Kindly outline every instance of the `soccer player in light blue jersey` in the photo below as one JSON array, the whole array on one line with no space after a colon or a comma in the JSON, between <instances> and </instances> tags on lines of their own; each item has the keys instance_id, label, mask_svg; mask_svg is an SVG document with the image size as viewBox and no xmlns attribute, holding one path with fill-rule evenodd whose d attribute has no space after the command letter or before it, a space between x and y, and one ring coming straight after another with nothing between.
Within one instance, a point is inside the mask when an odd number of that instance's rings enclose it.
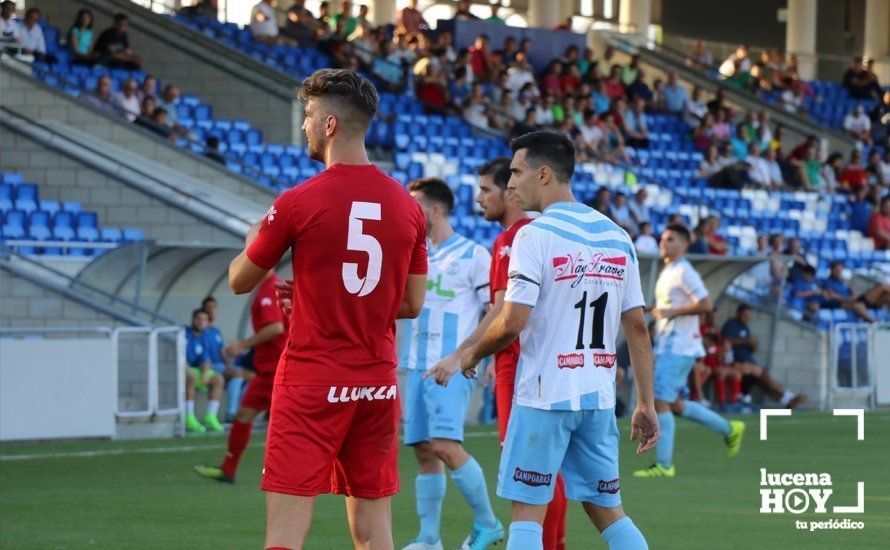
<instances>
[{"instance_id":1,"label":"soccer player in light blue jersey","mask_svg":"<svg viewBox=\"0 0 890 550\"><path fill-rule=\"evenodd\" d=\"M513 140L510 185L524 210L542 212L541 216L519 230L513 242L504 308L479 341L462 352L459 359L441 362L426 375L442 384L463 383L462 377L452 377L459 369L471 376L481 359L505 347L519 336L520 350L515 395L499 469L497 494L512 501L512 522L509 529L508 550L541 550L546 504L553 498L556 473L562 472L567 499L579 501L611 550L639 550L648 548L644 537L622 509L618 468L618 431L615 418L616 339L621 326L625 332L639 400L632 419L632 438L642 437L637 452L649 451L659 439L653 392L651 346L645 321L638 263L632 242L626 232L600 213L574 200L570 185L575 159L573 144L563 133L534 132Z\"/></svg>"},{"instance_id":2,"label":"soccer player in light blue jersey","mask_svg":"<svg viewBox=\"0 0 890 550\"><path fill-rule=\"evenodd\" d=\"M694 421L722 435L728 448L728 456L733 458L739 451L745 427L742 421L729 421L700 403L684 399L680 395L686 386L688 376L696 360L705 355L700 332L699 315L714 310L701 277L685 257L692 236L684 225L669 225L662 234L659 252L665 263L655 285L656 303L652 313L657 320L655 348L655 402L662 434L656 448L656 462L648 468L634 472L634 477L673 477L676 471L672 458L674 443L675 415Z\"/></svg>"},{"instance_id":3,"label":"soccer player in light blue jersey","mask_svg":"<svg viewBox=\"0 0 890 550\"><path fill-rule=\"evenodd\" d=\"M407 388L405 396L405 442L414 448L420 472L416 480L417 513L420 519L420 534L406 546L405 550L441 550L440 523L442 504L446 489L445 466L449 469L453 480L473 511L474 524L462 547L477 550L503 539L504 529L493 513L483 472L479 464L462 446L464 424L474 380L464 378L445 388L423 378L427 370L452 352L476 327L488 302L490 255L485 248L455 233L448 218L454 206L454 195L445 182L435 178L424 178L409 183L408 189L424 211L427 225L429 260L427 288L423 310L417 319L403 321L400 327L400 365L408 369Z\"/></svg>"}]
</instances>

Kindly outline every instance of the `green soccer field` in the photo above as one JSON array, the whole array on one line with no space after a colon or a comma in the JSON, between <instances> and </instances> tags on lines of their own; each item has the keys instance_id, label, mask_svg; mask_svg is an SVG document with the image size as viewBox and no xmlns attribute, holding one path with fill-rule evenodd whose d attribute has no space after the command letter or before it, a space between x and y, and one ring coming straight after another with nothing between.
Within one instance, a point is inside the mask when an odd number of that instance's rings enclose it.
<instances>
[{"instance_id":1,"label":"green soccer field","mask_svg":"<svg viewBox=\"0 0 890 550\"><path fill-rule=\"evenodd\" d=\"M747 431L740 455L732 460L725 459L721 438L684 420L677 420L676 479L637 480L629 474L654 460L654 455L634 456L627 421L621 422L621 481L624 506L654 548L890 548L890 412L865 415L865 441L856 441L855 418L803 413L769 420L769 441L759 441L758 416L746 417ZM262 548L264 523L263 493L258 489L263 439L256 435L244 457L236 486L220 485L197 478L192 469L193 464L217 464L226 444L222 436L157 441L81 442L3 445L0 457L0 547L5 549L156 548ZM760 515L760 467L772 472L830 473L834 485L828 513ZM341 497L323 496L317 500L313 525L306 549L351 548ZM413 480L416 469L409 449L401 454L402 492L393 500L394 534L397 549L416 534L417 520L414 510ZM494 497L498 451L493 426L471 429L465 444L485 469L498 516L507 525L510 504ZM442 537L446 548L456 548L467 533L472 519L456 488L450 481L443 513ZM568 548L606 548L578 505L571 506L568 522ZM823 520L838 517L865 522L862 531L798 531L794 521ZM857 481L865 481L865 514L840 516L830 513L831 505L855 505Z\"/></svg>"}]
</instances>

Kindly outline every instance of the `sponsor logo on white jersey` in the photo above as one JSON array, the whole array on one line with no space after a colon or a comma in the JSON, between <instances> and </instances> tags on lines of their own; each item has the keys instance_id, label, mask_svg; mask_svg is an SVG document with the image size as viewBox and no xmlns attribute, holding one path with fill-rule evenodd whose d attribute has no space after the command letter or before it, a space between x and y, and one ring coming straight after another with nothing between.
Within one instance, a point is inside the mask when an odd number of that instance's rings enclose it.
<instances>
[{"instance_id":1,"label":"sponsor logo on white jersey","mask_svg":"<svg viewBox=\"0 0 890 550\"><path fill-rule=\"evenodd\" d=\"M626 269L626 256L607 257L601 253L597 253L590 260L582 253L575 254L569 253L564 256L554 257L552 261L555 282L570 281L573 288L586 279L602 279L623 282Z\"/></svg>"},{"instance_id":2,"label":"sponsor logo on white jersey","mask_svg":"<svg viewBox=\"0 0 890 550\"><path fill-rule=\"evenodd\" d=\"M616 359L616 355L607 353L594 353L594 365L597 367L611 368L615 365Z\"/></svg>"},{"instance_id":3,"label":"sponsor logo on white jersey","mask_svg":"<svg viewBox=\"0 0 890 550\"><path fill-rule=\"evenodd\" d=\"M567 368L571 369L584 367L584 354L580 353L573 353L569 354L557 354L557 365L559 369Z\"/></svg>"}]
</instances>

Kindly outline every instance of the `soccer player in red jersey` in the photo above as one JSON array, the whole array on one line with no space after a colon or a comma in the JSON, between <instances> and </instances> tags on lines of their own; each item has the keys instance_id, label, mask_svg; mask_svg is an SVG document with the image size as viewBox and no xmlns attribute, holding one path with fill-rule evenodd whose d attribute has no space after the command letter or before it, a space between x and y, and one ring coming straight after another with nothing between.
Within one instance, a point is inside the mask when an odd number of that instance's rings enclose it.
<instances>
[{"instance_id":1,"label":"soccer player in red jersey","mask_svg":"<svg viewBox=\"0 0 890 550\"><path fill-rule=\"evenodd\" d=\"M392 549L390 497L399 490L397 455L400 408L397 393L395 335L395 318L416 317L422 309L426 287L427 260L425 219L421 208L402 186L368 161L364 139L378 103L376 90L368 80L349 70L321 69L303 81L299 97L305 105L304 129L311 158L325 163L327 170L278 196L262 221L248 234L248 246L229 266L229 284L236 294L250 292L291 250L294 282L289 337L275 377L262 483L267 503L266 548L301 549L309 529L315 495L322 493L345 494L349 526L356 548Z\"/></svg>"},{"instance_id":2,"label":"soccer player in red jersey","mask_svg":"<svg viewBox=\"0 0 890 550\"><path fill-rule=\"evenodd\" d=\"M254 353L253 362L255 372L242 398L229 435L227 453L220 467L196 466L194 471L202 477L228 483L233 483L240 459L250 440L252 423L261 413L270 409L275 371L287 340L286 330L288 325L287 317L277 303L276 286L280 281L273 271L268 271L253 298L250 310L251 321L254 332L253 336L244 340L231 342L224 351L227 355L234 357L253 347Z\"/></svg>"},{"instance_id":3,"label":"soccer player in red jersey","mask_svg":"<svg viewBox=\"0 0 890 550\"><path fill-rule=\"evenodd\" d=\"M510 176L510 158L501 157L491 160L479 169L479 192L477 200L485 220L498 222L504 229L493 244L490 274L490 296L491 308L474 331L451 355L440 362L459 360L460 354L475 343L484 333L503 308L505 294L507 286L511 247L517 231L532 221L521 208L513 192L506 189ZM501 443L505 437L514 395L515 380L520 349L518 339L494 356L494 373L490 367L486 375L486 386L493 374L495 381L498 427ZM544 525L544 550L565 550L565 540L567 504L562 478L558 475L553 499L549 505Z\"/></svg>"}]
</instances>

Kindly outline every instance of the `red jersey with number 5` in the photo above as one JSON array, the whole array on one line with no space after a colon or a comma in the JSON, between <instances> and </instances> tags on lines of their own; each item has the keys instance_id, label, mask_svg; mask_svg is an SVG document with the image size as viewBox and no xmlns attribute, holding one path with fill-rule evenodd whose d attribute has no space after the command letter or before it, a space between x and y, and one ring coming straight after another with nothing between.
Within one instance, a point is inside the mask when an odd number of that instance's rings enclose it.
<instances>
[{"instance_id":1,"label":"red jersey with number 5","mask_svg":"<svg viewBox=\"0 0 890 550\"><path fill-rule=\"evenodd\" d=\"M276 373L276 384L359 386L392 384L396 381L395 319L404 295L408 274L427 274L427 262L425 218L419 206L403 186L373 165L343 165L337 164L278 197L262 221L258 235L247 250L247 257L264 270L274 268L288 250L292 252L294 294L288 341Z\"/></svg>"}]
</instances>

